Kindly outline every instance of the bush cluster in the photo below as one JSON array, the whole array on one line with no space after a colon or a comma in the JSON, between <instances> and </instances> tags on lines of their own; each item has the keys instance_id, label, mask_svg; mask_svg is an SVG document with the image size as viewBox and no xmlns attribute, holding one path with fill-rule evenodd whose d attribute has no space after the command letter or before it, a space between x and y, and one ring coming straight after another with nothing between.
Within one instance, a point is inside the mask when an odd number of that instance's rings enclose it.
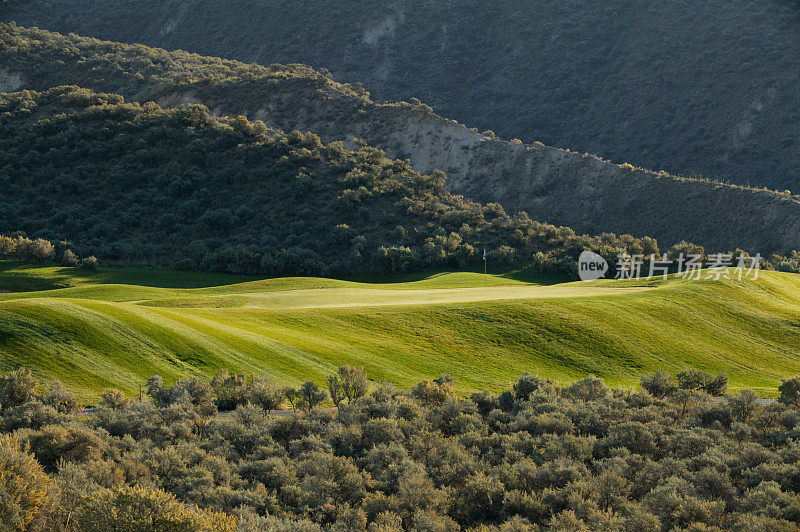
<instances>
[{"instance_id":1,"label":"bush cluster","mask_svg":"<svg viewBox=\"0 0 800 532\"><path fill-rule=\"evenodd\" d=\"M501 394L485 391L458 398L450 376L424 381L404 392L387 383L368 383L362 369L343 366L326 381L338 408L318 408L326 393L310 381L295 389L221 372L210 382L191 377L166 387L158 376L147 381L147 394L132 399L109 389L91 412L78 413L58 384L42 394L30 372L21 368L0 379L3 404L0 420L0 517L15 530L342 530L355 531L432 530L517 531L540 530L796 530L800 524L800 376L782 382L780 401L764 404L748 389L715 402L707 392L724 393L723 378L688 369L674 378L662 372L642 379L647 391L612 389L593 375L564 386L527 373ZM305 410L273 412L287 397ZM217 415L217 408L236 408L226 415Z\"/></svg>"},{"instance_id":2,"label":"bush cluster","mask_svg":"<svg viewBox=\"0 0 800 532\"><path fill-rule=\"evenodd\" d=\"M796 251L793 251L785 256L776 254L771 257L770 262L775 269L779 271L794 273L800 273L800 252Z\"/></svg>"},{"instance_id":3,"label":"bush cluster","mask_svg":"<svg viewBox=\"0 0 800 532\"><path fill-rule=\"evenodd\" d=\"M93 256L79 258L72 249L72 242L62 241L56 244L41 238L31 239L21 234L13 236L7 236L0 234L0 258L39 263L54 263L69 267L80 267L88 269L97 269L99 260Z\"/></svg>"}]
</instances>

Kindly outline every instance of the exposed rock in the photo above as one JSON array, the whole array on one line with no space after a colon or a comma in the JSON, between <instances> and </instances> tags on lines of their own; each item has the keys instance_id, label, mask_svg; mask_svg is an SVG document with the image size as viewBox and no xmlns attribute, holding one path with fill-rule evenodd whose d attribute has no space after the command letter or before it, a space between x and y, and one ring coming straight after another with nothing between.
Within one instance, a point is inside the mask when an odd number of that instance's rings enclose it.
<instances>
[{"instance_id":1,"label":"exposed rock","mask_svg":"<svg viewBox=\"0 0 800 532\"><path fill-rule=\"evenodd\" d=\"M0 68L0 92L12 92L23 88L24 82L22 78L19 74Z\"/></svg>"}]
</instances>

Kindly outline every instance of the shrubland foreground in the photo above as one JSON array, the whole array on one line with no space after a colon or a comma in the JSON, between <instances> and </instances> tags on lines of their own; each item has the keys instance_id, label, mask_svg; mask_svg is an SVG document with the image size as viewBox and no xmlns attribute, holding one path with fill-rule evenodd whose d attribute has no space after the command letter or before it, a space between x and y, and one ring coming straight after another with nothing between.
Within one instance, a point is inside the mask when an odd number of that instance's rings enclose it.
<instances>
[{"instance_id":1,"label":"shrubland foreground","mask_svg":"<svg viewBox=\"0 0 800 532\"><path fill-rule=\"evenodd\" d=\"M186 376L210 377L221 369L258 375L265 371L282 384L296 384L309 378L320 385L326 374L341 365L364 366L372 378L405 387L445 372L454 375L459 394L486 388L497 391L526 370L565 383L592 373L617 386L636 386L641 375L661 369L674 372L689 366L715 373L727 371L732 389L752 388L764 396L774 395L779 380L800 373L798 314L800 310L800 275L761 271L758 280L688 280L565 282L561 278L530 275L484 275L466 272L394 277L395 282L366 282L376 279L281 278L262 280L242 276L128 269L87 270L78 268L30 266L0 262L0 285L20 292L0 294L0 372L26 365L44 379L58 378L90 404L103 388L116 387L133 394L148 376L159 373L169 383Z\"/></svg>"},{"instance_id":2,"label":"shrubland foreground","mask_svg":"<svg viewBox=\"0 0 800 532\"><path fill-rule=\"evenodd\" d=\"M0 491L0 521L10 530L146 530L150 531L247 530L445 531L610 530L738 530L742 531L799 530L800 518L800 376L782 382L779 402L761 405L748 389L717 403L705 392L724 393L726 378L688 369L676 377L659 372L641 379L646 392L611 388L592 375L564 387L526 373L502 393L476 392L467 399L456 397L450 376L420 382L405 392L385 382L370 386L362 369L346 366L325 379L338 410L314 408L329 395L310 381L288 391L266 379L249 383L244 375L219 374L210 382L191 377L166 388L159 376L147 380L147 394L133 401L118 390L104 390L100 405L90 414L78 414L78 401L57 382L38 395L32 373L22 368L0 378ZM286 398L303 411L284 416L265 416ZM215 416L218 407L236 407L230 416Z\"/></svg>"}]
</instances>

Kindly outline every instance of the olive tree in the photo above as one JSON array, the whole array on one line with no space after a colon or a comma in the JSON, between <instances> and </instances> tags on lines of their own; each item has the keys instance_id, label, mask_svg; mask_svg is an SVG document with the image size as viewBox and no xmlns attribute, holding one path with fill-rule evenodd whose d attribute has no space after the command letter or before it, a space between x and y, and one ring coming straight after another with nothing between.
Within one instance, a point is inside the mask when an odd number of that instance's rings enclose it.
<instances>
[{"instance_id":1,"label":"olive tree","mask_svg":"<svg viewBox=\"0 0 800 532\"><path fill-rule=\"evenodd\" d=\"M293 388L288 390L286 395L293 408L298 408L303 411L308 413L312 410L328 397L327 392L308 379L298 388Z\"/></svg>"},{"instance_id":2,"label":"olive tree","mask_svg":"<svg viewBox=\"0 0 800 532\"><path fill-rule=\"evenodd\" d=\"M250 402L260 407L269 414L273 410L280 408L286 398L287 388L268 380L257 380L252 383L249 390L249 398Z\"/></svg>"},{"instance_id":3,"label":"olive tree","mask_svg":"<svg viewBox=\"0 0 800 532\"><path fill-rule=\"evenodd\" d=\"M784 378L778 389L780 392L780 402L790 405L800 406L800 375L785 380Z\"/></svg>"},{"instance_id":4,"label":"olive tree","mask_svg":"<svg viewBox=\"0 0 800 532\"><path fill-rule=\"evenodd\" d=\"M337 373L328 375L326 379L330 396L337 408L342 400L347 399L348 404L352 404L356 400L365 395L368 389L368 381L365 373L363 367L355 367L347 365L338 368Z\"/></svg>"}]
</instances>

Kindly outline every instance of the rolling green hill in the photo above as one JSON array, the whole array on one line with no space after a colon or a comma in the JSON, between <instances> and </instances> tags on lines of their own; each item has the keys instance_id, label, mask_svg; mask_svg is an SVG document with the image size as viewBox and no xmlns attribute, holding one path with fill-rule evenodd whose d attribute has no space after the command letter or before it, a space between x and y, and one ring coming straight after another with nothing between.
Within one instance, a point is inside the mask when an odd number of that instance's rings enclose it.
<instances>
[{"instance_id":1,"label":"rolling green hill","mask_svg":"<svg viewBox=\"0 0 800 532\"><path fill-rule=\"evenodd\" d=\"M800 275L762 271L758 281L604 281L588 283L565 283L552 278L522 279L512 276L454 273L381 283L309 278L284 278L257 281L213 275L155 272L150 283L141 271L121 269L74 277L73 287L47 291L0 294L0 372L24 364L47 378L58 377L91 401L103 387L116 386L131 392L151 374L161 374L168 381L190 374L209 376L221 368L257 373L266 372L287 383L310 377L319 382L335 367L342 364L364 365L371 377L406 385L444 373L455 375L460 392L486 387L500 389L523 370L569 382L591 372L616 385L636 385L641 374L659 369L674 371L690 366L712 371L728 371L733 388L752 387L766 394L774 393L780 378L799 373ZM55 278L68 284L73 270L5 264L0 277L0 287L23 278L43 286Z\"/></svg>"},{"instance_id":2,"label":"rolling green hill","mask_svg":"<svg viewBox=\"0 0 800 532\"><path fill-rule=\"evenodd\" d=\"M800 184L800 74L796 67L800 54L800 6L795 0L683 0L670 2L549 0L536 2L482 1L375 2L362 0L284 1L238 0L221 3L209 0L183 2L103 0L15 0L2 17L26 25L119 41L134 42L260 63L299 62L331 70L338 80L363 83L378 99L395 100L418 97L446 116L502 135L600 154L615 161L688 175L696 174L796 191Z\"/></svg>"},{"instance_id":3,"label":"rolling green hill","mask_svg":"<svg viewBox=\"0 0 800 532\"><path fill-rule=\"evenodd\" d=\"M714 250L744 249L766 255L800 248L800 198L794 195L648 171L628 165L615 165L593 156L532 144L502 141L489 134L481 134L439 116L419 102L386 104L374 102L362 88L334 82L329 76L302 65L273 65L268 67L191 54L116 43L0 24L0 90L35 89L43 92L57 85L76 84L97 91L113 92L138 103L156 101L163 109L189 103L203 103L215 117L245 115L252 121L263 120L270 129L312 131L324 142L343 141L346 147L355 149L366 144L382 149L391 158L408 159L411 167L425 174L441 169L449 175L445 183L449 191L479 202L500 204L509 212L526 211L534 220L571 227L580 233L596 234L606 232L654 237L667 246L686 239ZM26 168L22 175L34 175L42 166ZM96 133L89 141L98 143L104 136ZM29 158L16 159L16 165L30 163ZM83 161L89 174L92 160ZM121 174L133 175L132 171L120 168ZM186 165L175 172L188 172Z\"/></svg>"}]
</instances>

